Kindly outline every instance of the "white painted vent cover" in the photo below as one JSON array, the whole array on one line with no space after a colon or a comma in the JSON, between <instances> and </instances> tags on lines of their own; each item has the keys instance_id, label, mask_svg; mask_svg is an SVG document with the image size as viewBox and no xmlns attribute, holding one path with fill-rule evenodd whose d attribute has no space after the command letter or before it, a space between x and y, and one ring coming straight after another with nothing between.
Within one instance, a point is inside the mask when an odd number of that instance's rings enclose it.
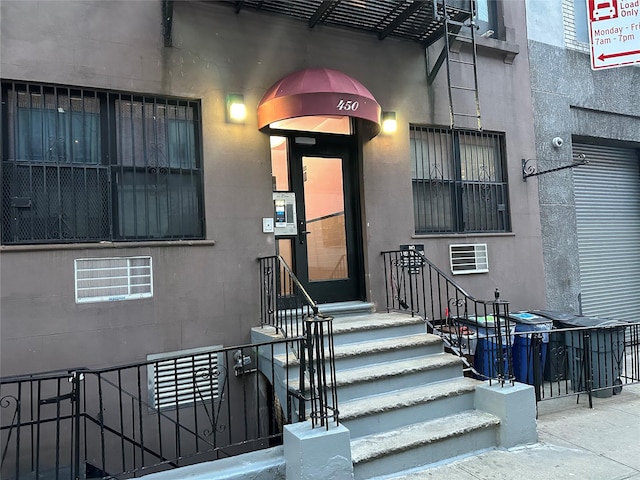
<instances>
[{"instance_id":1,"label":"white painted vent cover","mask_svg":"<svg viewBox=\"0 0 640 480\"><path fill-rule=\"evenodd\" d=\"M153 283L152 260L151 256L140 256L138 257L100 258L75 259L75 287L76 303L103 302L128 300L153 297Z\"/></svg>"},{"instance_id":2,"label":"white painted vent cover","mask_svg":"<svg viewBox=\"0 0 640 480\"><path fill-rule=\"evenodd\" d=\"M450 244L450 260L451 270L453 274L461 274L484 273L489 271L488 265L487 244Z\"/></svg>"},{"instance_id":3,"label":"white painted vent cover","mask_svg":"<svg viewBox=\"0 0 640 480\"><path fill-rule=\"evenodd\" d=\"M148 366L148 380L149 404L157 409L174 408L212 399L219 397L219 382L225 380L220 378L221 370L219 366L219 353L211 349L222 348L218 346L172 352L160 354L148 355L147 360L158 360Z\"/></svg>"}]
</instances>

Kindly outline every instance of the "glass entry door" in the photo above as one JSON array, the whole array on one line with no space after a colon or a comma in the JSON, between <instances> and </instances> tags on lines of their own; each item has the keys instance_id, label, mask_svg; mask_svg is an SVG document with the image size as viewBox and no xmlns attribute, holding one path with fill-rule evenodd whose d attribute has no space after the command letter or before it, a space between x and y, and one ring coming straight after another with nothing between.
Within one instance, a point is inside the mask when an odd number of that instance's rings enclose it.
<instances>
[{"instance_id":1,"label":"glass entry door","mask_svg":"<svg viewBox=\"0 0 640 480\"><path fill-rule=\"evenodd\" d=\"M296 274L315 301L322 303L360 299L362 290L361 258L362 252L358 227L359 213L355 182L356 177L355 159L350 153L348 146L318 139L314 145L298 145L292 138L290 162L292 187L296 195L298 222L298 235L293 241L293 261Z\"/></svg>"}]
</instances>

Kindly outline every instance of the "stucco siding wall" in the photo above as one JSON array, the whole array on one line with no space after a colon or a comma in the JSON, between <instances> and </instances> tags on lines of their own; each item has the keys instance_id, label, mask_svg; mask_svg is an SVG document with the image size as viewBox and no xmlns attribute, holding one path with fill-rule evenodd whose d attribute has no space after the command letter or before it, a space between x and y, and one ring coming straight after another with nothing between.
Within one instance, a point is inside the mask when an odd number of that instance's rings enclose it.
<instances>
[{"instance_id":1,"label":"stucco siding wall","mask_svg":"<svg viewBox=\"0 0 640 480\"><path fill-rule=\"evenodd\" d=\"M447 271L449 243L488 242L491 273L458 278L476 297L493 298L494 287L517 308L543 308L544 288L537 184L521 180L520 159L535 155L523 5L510 1L504 18L521 50L511 65L504 62L500 52L486 53L479 58L480 92L484 129L506 133L512 234L414 237L408 124L448 126L448 109L443 69L432 87L427 87L424 51L419 45L391 38L380 41L372 35L322 25L309 30L305 22L244 10L237 14L226 4L174 1L173 48L163 47L161 3L152 1L7 1L0 4L2 38L0 56L2 78L199 99L202 107L204 190L207 239L196 246L131 245L121 248L71 247L57 250L2 247L1 258L2 375L46 369L102 365L146 358L146 354L210 345L240 344L248 340L249 328L259 323L258 256L274 253L274 236L261 233L261 219L272 215L269 137L256 129L256 108L264 92L283 75L308 67L336 68L364 83L385 110L397 111L399 128L393 136L379 136L363 144L360 172L367 298L383 308L383 273L380 252L405 243L425 243L427 255ZM73 259L94 256L143 255L154 257L154 298L114 303L75 305L73 293ZM243 93L249 116L243 126L225 123L225 94Z\"/></svg>"}]
</instances>

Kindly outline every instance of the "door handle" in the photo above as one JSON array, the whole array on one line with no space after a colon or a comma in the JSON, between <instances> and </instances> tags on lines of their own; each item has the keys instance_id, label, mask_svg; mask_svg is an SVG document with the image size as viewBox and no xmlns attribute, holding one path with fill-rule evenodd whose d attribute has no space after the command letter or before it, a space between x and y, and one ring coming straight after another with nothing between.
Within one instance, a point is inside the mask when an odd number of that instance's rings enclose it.
<instances>
[{"instance_id":1,"label":"door handle","mask_svg":"<svg viewBox=\"0 0 640 480\"><path fill-rule=\"evenodd\" d=\"M299 225L299 242L300 244L304 244L306 240L306 236L311 233L311 232L305 229L305 222L300 220Z\"/></svg>"},{"instance_id":2,"label":"door handle","mask_svg":"<svg viewBox=\"0 0 640 480\"><path fill-rule=\"evenodd\" d=\"M300 244L304 244L306 240L306 236L312 232L305 230L303 230L299 232L299 240Z\"/></svg>"}]
</instances>

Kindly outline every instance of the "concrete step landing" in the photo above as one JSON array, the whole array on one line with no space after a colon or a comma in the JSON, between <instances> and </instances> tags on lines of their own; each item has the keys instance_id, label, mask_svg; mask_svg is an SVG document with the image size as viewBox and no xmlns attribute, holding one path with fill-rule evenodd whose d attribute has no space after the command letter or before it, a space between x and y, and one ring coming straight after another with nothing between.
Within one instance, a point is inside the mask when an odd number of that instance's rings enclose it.
<instances>
[{"instance_id":1,"label":"concrete step landing","mask_svg":"<svg viewBox=\"0 0 640 480\"><path fill-rule=\"evenodd\" d=\"M446 381L423 385L373 396L362 398L339 404L340 416L340 422L348 428L352 439L372 434L404 427L419 421L428 421L474 408L474 394L476 386L482 382L472 379L462 377Z\"/></svg>"},{"instance_id":2,"label":"concrete step landing","mask_svg":"<svg viewBox=\"0 0 640 480\"><path fill-rule=\"evenodd\" d=\"M477 452L495 447L497 443L497 430L501 420L493 415L477 410L469 410L426 422L417 423L401 428L362 437L351 441L351 451L355 477L356 480L367 479L399 472L426 465L471 452Z\"/></svg>"}]
</instances>

